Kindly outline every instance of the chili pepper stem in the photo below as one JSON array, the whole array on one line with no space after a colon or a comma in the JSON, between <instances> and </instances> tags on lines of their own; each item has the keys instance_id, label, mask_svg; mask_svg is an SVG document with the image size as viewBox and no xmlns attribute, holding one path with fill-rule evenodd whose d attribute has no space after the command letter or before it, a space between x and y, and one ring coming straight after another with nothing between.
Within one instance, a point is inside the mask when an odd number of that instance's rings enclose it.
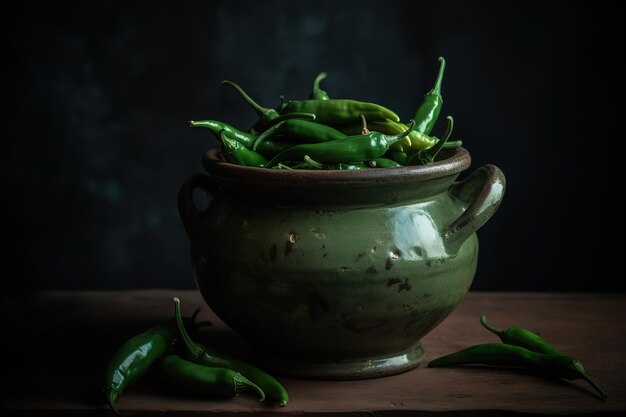
<instances>
[{"instance_id":1,"label":"chili pepper stem","mask_svg":"<svg viewBox=\"0 0 626 417\"><path fill-rule=\"evenodd\" d=\"M303 159L305 163L317 169L324 169L324 166L320 163L314 160L307 155L305 155Z\"/></svg>"},{"instance_id":2,"label":"chili pepper stem","mask_svg":"<svg viewBox=\"0 0 626 417\"><path fill-rule=\"evenodd\" d=\"M318 74L318 75L315 79L313 85L313 91L319 90L320 88L320 82L326 78L327 77L327 73L326 72L322 72Z\"/></svg>"},{"instance_id":3,"label":"chili pepper stem","mask_svg":"<svg viewBox=\"0 0 626 417\"><path fill-rule=\"evenodd\" d=\"M269 128L259 135L252 145L252 150L256 151L259 144L264 140L275 133L278 129L280 129L285 122L285 120L283 120Z\"/></svg>"},{"instance_id":4,"label":"chili pepper stem","mask_svg":"<svg viewBox=\"0 0 626 417\"><path fill-rule=\"evenodd\" d=\"M503 337L504 331L500 329L494 327L488 324L486 320L486 316L485 315L481 315L480 317L480 321L484 328L493 333L499 337Z\"/></svg>"},{"instance_id":5,"label":"chili pepper stem","mask_svg":"<svg viewBox=\"0 0 626 417\"><path fill-rule=\"evenodd\" d=\"M463 143L461 140L456 140L454 141L446 141L443 146L444 149L452 149L460 147L464 144Z\"/></svg>"},{"instance_id":6,"label":"chili pepper stem","mask_svg":"<svg viewBox=\"0 0 626 417\"><path fill-rule=\"evenodd\" d=\"M195 360L204 353L205 349L197 344L192 340L184 326L180 309L180 300L177 296L173 298L175 305L175 317L178 327L180 335L183 340L184 347L187 352L189 356L191 361Z\"/></svg>"},{"instance_id":7,"label":"chili pepper stem","mask_svg":"<svg viewBox=\"0 0 626 417\"><path fill-rule=\"evenodd\" d=\"M236 373L233 379L234 387L236 393L242 392L247 390L252 389L258 393L260 397L259 401L265 401L265 394L260 387L249 380L240 373Z\"/></svg>"},{"instance_id":8,"label":"chili pepper stem","mask_svg":"<svg viewBox=\"0 0 626 417\"><path fill-rule=\"evenodd\" d=\"M223 80L220 85L227 85L233 87L241 96L257 113L261 118L265 115L269 109L265 108L261 106L248 95L243 90L239 85L231 81L227 80Z\"/></svg>"},{"instance_id":9,"label":"chili pepper stem","mask_svg":"<svg viewBox=\"0 0 626 417\"><path fill-rule=\"evenodd\" d=\"M446 120L447 122L446 129L443 136L433 147L423 151L419 151L412 155L407 162L407 165L412 165L413 161L417 160L424 164L433 162L438 153L441 151L451 135L454 125L454 121L452 116L447 116Z\"/></svg>"},{"instance_id":10,"label":"chili pepper stem","mask_svg":"<svg viewBox=\"0 0 626 417\"><path fill-rule=\"evenodd\" d=\"M269 128L274 126L278 123L290 119L298 118L315 120L317 116L313 113L295 112L291 113L287 113L279 116L267 122L266 127Z\"/></svg>"},{"instance_id":11,"label":"chili pepper stem","mask_svg":"<svg viewBox=\"0 0 626 417\"><path fill-rule=\"evenodd\" d=\"M294 169L284 164L280 163L279 163L275 165L274 168L288 170L292 170Z\"/></svg>"},{"instance_id":12,"label":"chili pepper stem","mask_svg":"<svg viewBox=\"0 0 626 417\"><path fill-rule=\"evenodd\" d=\"M575 370L580 377L587 382L596 390L603 400L605 400L608 398L608 394L601 389L591 378L586 372L580 361L574 361L572 365Z\"/></svg>"},{"instance_id":13,"label":"chili pepper stem","mask_svg":"<svg viewBox=\"0 0 626 417\"><path fill-rule=\"evenodd\" d=\"M408 126L407 130L399 134L391 136L387 136L387 145L390 146L397 142L401 140L410 134L415 126L415 122L412 118L409 122L409 126ZM365 118L362 119L365 120Z\"/></svg>"},{"instance_id":14,"label":"chili pepper stem","mask_svg":"<svg viewBox=\"0 0 626 417\"><path fill-rule=\"evenodd\" d=\"M119 396L119 392L114 389L110 388L108 389L107 390L107 398L110 408L114 413L115 414L119 416L121 415L117 408L116 409L115 403L117 399Z\"/></svg>"},{"instance_id":15,"label":"chili pepper stem","mask_svg":"<svg viewBox=\"0 0 626 417\"><path fill-rule=\"evenodd\" d=\"M368 129L367 125L367 121L364 115L362 113L360 116L362 123L362 127L361 134L364 135L370 134L372 132Z\"/></svg>"}]
</instances>

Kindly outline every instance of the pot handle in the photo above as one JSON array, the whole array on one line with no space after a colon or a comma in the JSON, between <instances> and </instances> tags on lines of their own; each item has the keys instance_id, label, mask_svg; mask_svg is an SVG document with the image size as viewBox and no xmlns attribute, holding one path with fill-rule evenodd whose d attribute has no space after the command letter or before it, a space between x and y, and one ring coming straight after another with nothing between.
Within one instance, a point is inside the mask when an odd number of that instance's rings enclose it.
<instances>
[{"instance_id":1,"label":"pot handle","mask_svg":"<svg viewBox=\"0 0 626 417\"><path fill-rule=\"evenodd\" d=\"M454 184L448 192L468 205L466 210L449 226L444 231L444 241L448 253L456 254L463 243L468 238L488 221L498 208L503 198L506 184L504 173L496 166L488 164L479 168L466 179Z\"/></svg>"},{"instance_id":2,"label":"pot handle","mask_svg":"<svg viewBox=\"0 0 626 417\"><path fill-rule=\"evenodd\" d=\"M196 208L193 199L193 192L197 189L199 189L211 197L215 196L219 190L212 177L206 175L198 174L187 179L180 189L178 195L178 205L179 213L185 230L190 239L203 213Z\"/></svg>"}]
</instances>

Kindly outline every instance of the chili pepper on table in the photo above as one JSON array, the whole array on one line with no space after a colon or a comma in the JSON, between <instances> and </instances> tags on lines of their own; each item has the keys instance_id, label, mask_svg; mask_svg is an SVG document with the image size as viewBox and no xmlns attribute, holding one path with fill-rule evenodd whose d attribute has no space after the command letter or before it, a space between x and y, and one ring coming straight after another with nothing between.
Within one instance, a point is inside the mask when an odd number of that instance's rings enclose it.
<instances>
[{"instance_id":1,"label":"chili pepper on table","mask_svg":"<svg viewBox=\"0 0 626 417\"><path fill-rule=\"evenodd\" d=\"M330 99L328 100L310 100L290 101L282 105L279 110L280 113L285 115L294 113L298 114L305 113L311 113L316 115L315 121L327 125L335 125L358 122L361 113L370 121L384 121L388 119L394 121L399 122L400 118L396 113L380 105L373 103L347 99Z\"/></svg>"},{"instance_id":2,"label":"chili pepper on table","mask_svg":"<svg viewBox=\"0 0 626 417\"><path fill-rule=\"evenodd\" d=\"M581 362L565 355L556 355L533 352L523 347L501 343L487 343L469 347L460 351L437 358L429 363L427 367L439 367L476 364L509 367L519 367L545 374L553 377L573 380L582 379L589 383L599 394L604 399L608 398L607 394L591 379L584 369Z\"/></svg>"},{"instance_id":3,"label":"chili pepper on table","mask_svg":"<svg viewBox=\"0 0 626 417\"><path fill-rule=\"evenodd\" d=\"M380 157L388 151L388 147L407 136L413 128L414 121L411 121L411 126L404 132L400 134L392 136L388 136L378 132L371 132L367 134L348 136L346 138L329 142L313 144L302 144L294 146L283 151L270 160L265 166L270 167L279 162L288 161L301 161L307 155L314 160L321 163L340 163L348 161L355 162L363 162Z\"/></svg>"},{"instance_id":4,"label":"chili pepper on table","mask_svg":"<svg viewBox=\"0 0 626 417\"><path fill-rule=\"evenodd\" d=\"M260 397L259 401L265 400L265 395L261 388L250 381L238 372L227 368L210 367L201 365L185 360L178 355L174 355L165 356L160 362L160 371L165 381L170 387L187 394L197 395L209 397L230 397L247 390L253 390L258 393Z\"/></svg>"},{"instance_id":5,"label":"chili pepper on table","mask_svg":"<svg viewBox=\"0 0 626 417\"><path fill-rule=\"evenodd\" d=\"M436 81L433 87L425 96L423 101L416 111L414 119L416 123L415 131L416 130L427 135L431 132L439 116L443 103L443 99L441 93L441 88L445 67L445 59L439 56L440 66Z\"/></svg>"},{"instance_id":6,"label":"chili pepper on table","mask_svg":"<svg viewBox=\"0 0 626 417\"><path fill-rule=\"evenodd\" d=\"M115 405L116 400L125 390L147 372L153 364L170 350L178 337L177 321L171 320L170 321L157 325L131 338L124 343L115 354L107 366L105 373L105 395L110 408L116 414L120 415ZM195 319L199 310L197 310L191 318L184 318L183 328L186 325L196 332L198 327L210 323L206 322L196 324Z\"/></svg>"},{"instance_id":7,"label":"chili pepper on table","mask_svg":"<svg viewBox=\"0 0 626 417\"><path fill-rule=\"evenodd\" d=\"M329 126L303 119L290 119L280 122L259 135L252 145L252 149L256 150L266 139L275 134L279 134L285 137L285 140L300 143L314 143L327 142L342 139L347 136L340 131Z\"/></svg>"},{"instance_id":8,"label":"chili pepper on table","mask_svg":"<svg viewBox=\"0 0 626 417\"><path fill-rule=\"evenodd\" d=\"M320 89L320 82L328 76L325 72L321 72L315 79L313 84L313 88L311 93L308 99L319 100L328 100L329 97L326 91Z\"/></svg>"},{"instance_id":9,"label":"chili pepper on table","mask_svg":"<svg viewBox=\"0 0 626 417\"><path fill-rule=\"evenodd\" d=\"M564 353L558 350L549 344L537 334L529 330L519 327L510 327L504 330L499 329L492 326L487 323L485 315L481 315L480 320L481 323L485 328L499 337L503 343L519 346L534 352L555 355L565 355Z\"/></svg>"},{"instance_id":10,"label":"chili pepper on table","mask_svg":"<svg viewBox=\"0 0 626 417\"><path fill-rule=\"evenodd\" d=\"M180 298L174 297L175 309L175 317L177 321L182 344L186 354L186 358L192 362L206 366L227 368L232 369L240 373L255 384L261 388L268 398L278 401L281 406L287 405L289 398L286 389L272 376L250 364L246 363L242 361L214 351L192 340L184 326L180 310Z\"/></svg>"},{"instance_id":11,"label":"chili pepper on table","mask_svg":"<svg viewBox=\"0 0 626 417\"><path fill-rule=\"evenodd\" d=\"M263 155L247 148L239 142L230 136L226 130L221 130L219 134L222 145L222 152L225 159L231 163L240 165L256 167L262 167L266 165L268 161Z\"/></svg>"},{"instance_id":12,"label":"chili pepper on table","mask_svg":"<svg viewBox=\"0 0 626 417\"><path fill-rule=\"evenodd\" d=\"M291 112L288 114L280 114L276 109L262 107L255 101L237 84L228 80L223 80L221 84L233 87L248 104L250 104L257 113L260 118L256 125L252 128L259 132L264 130L283 120L294 118L304 118L315 119L316 115L310 112Z\"/></svg>"}]
</instances>

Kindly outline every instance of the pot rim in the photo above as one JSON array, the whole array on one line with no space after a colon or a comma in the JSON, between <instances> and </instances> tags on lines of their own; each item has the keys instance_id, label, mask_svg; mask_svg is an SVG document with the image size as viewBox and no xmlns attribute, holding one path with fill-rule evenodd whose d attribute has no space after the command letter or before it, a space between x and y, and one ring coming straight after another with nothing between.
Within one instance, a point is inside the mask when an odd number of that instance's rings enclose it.
<instances>
[{"instance_id":1,"label":"pot rim","mask_svg":"<svg viewBox=\"0 0 626 417\"><path fill-rule=\"evenodd\" d=\"M253 182L267 182L326 183L346 182L353 183L387 183L391 181L406 180L412 181L428 180L457 174L469 168L471 161L470 153L463 147L453 149L447 158L425 165L407 166L391 168L377 168L357 170L283 170L258 167L251 167L234 164L224 161L221 157L221 146L218 145L207 150L202 159L203 168L211 175L222 178L241 179Z\"/></svg>"}]
</instances>

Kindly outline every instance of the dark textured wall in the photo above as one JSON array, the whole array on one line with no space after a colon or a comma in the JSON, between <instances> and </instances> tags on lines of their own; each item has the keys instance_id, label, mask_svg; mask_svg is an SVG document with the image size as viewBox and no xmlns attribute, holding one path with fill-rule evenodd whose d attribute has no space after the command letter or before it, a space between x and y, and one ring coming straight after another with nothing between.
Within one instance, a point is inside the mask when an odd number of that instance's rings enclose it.
<instances>
[{"instance_id":1,"label":"dark textured wall","mask_svg":"<svg viewBox=\"0 0 626 417\"><path fill-rule=\"evenodd\" d=\"M456 117L455 139L462 139L472 154L474 168L488 162L500 166L508 177L507 195L498 213L479 233L481 253L474 289L509 290L624 290L623 206L616 197L622 167L618 162L617 93L613 79L620 73L610 61L622 52L616 12L604 6L563 1L322 1L100 2L62 3L2 2L2 55L2 225L5 288L90 288L193 287L187 241L178 217L175 196L186 177L201 171L200 154L215 142L208 132L185 128L187 119L215 118L246 128L254 122L255 114L234 92L218 85L225 78L238 82L261 103L276 106L280 93L291 99L307 95L313 78L321 70L330 74L322 86L334 97L350 97L387 104L407 120L433 82L439 54L447 57L448 67L444 83L445 113Z\"/></svg>"}]
</instances>

